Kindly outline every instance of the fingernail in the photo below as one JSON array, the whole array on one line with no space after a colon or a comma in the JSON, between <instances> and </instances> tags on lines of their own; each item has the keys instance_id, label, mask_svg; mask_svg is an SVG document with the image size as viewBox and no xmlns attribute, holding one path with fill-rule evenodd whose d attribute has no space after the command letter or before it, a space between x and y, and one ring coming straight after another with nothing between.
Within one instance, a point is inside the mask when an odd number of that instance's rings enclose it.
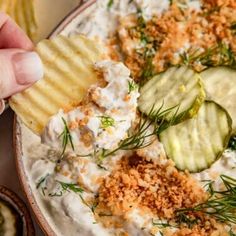
<instances>
[{"instance_id":1,"label":"fingernail","mask_svg":"<svg viewBox=\"0 0 236 236\"><path fill-rule=\"evenodd\" d=\"M37 81L43 77L43 66L41 60L37 54L36 52L25 52L23 53L18 53L14 55L13 54L12 61L13 65L16 79L18 84L22 85L26 85L31 84Z\"/></svg>"},{"instance_id":2,"label":"fingernail","mask_svg":"<svg viewBox=\"0 0 236 236\"><path fill-rule=\"evenodd\" d=\"M5 103L3 99L1 99L0 102L0 114L2 114L5 108Z\"/></svg>"}]
</instances>

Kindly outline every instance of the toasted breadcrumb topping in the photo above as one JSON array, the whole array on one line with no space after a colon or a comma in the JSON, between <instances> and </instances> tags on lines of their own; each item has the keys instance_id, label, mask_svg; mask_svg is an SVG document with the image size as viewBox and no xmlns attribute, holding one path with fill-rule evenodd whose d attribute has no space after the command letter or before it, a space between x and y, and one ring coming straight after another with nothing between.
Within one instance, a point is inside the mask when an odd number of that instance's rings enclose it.
<instances>
[{"instance_id":1,"label":"toasted breadcrumb topping","mask_svg":"<svg viewBox=\"0 0 236 236\"><path fill-rule=\"evenodd\" d=\"M236 21L236 2L232 0L203 0L200 11L190 9L182 4L180 5L178 1L174 1L168 10L163 12L160 16L155 16L150 20L146 21L143 17L141 12L121 18L118 30L118 36L120 45L122 52L125 56L125 63L131 69L133 77L137 80L144 79L158 73L163 71L172 65L186 64L190 64L195 70L200 71L209 66L222 64L227 65L235 63L234 54L236 51L236 39L235 35Z\"/></svg>"},{"instance_id":2,"label":"toasted breadcrumb topping","mask_svg":"<svg viewBox=\"0 0 236 236\"><path fill-rule=\"evenodd\" d=\"M167 236L228 236L229 234L225 229L224 225L221 224L216 222L214 219L210 218L203 217L201 223L194 225L192 228L182 227L174 233L169 230L164 231L164 235Z\"/></svg>"},{"instance_id":3,"label":"toasted breadcrumb topping","mask_svg":"<svg viewBox=\"0 0 236 236\"><path fill-rule=\"evenodd\" d=\"M160 164L149 161L142 157L136 154L131 156L125 156L120 162L111 174L111 175L105 178L99 190L98 201L98 212L107 212L105 220L103 215L103 222L104 226L109 227L113 226L122 227L121 217L126 222L129 218L129 212L136 208L141 209L142 214L148 214L158 219L167 219L175 225L178 220L177 210L181 208L187 208L192 207L204 201L208 198L208 194L204 190L187 172L179 172L174 166L172 161L168 160ZM163 229L159 226L153 226L150 233L154 235L162 229L163 235L168 236L221 236L228 235L223 224L219 223L214 219L199 212L188 216L194 223L190 226L184 222L179 222L179 229L174 230L170 228Z\"/></svg>"},{"instance_id":4,"label":"toasted breadcrumb topping","mask_svg":"<svg viewBox=\"0 0 236 236\"><path fill-rule=\"evenodd\" d=\"M134 155L130 157L124 157L112 174L104 180L104 182L99 191L99 201L108 207L114 215L122 215L126 213L135 206L141 207L144 211L150 211L160 218L170 219L174 217L175 210L185 207L190 207L206 200L207 195L204 191L189 174L180 172L176 169L171 161L167 161L161 165L156 163L150 162L137 155Z\"/></svg>"}]
</instances>

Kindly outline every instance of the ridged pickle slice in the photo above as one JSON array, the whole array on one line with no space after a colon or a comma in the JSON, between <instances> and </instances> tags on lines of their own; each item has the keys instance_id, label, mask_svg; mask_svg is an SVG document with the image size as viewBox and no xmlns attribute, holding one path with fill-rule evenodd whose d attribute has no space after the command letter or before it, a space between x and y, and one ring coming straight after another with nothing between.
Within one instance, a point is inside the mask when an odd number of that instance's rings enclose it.
<instances>
[{"instance_id":1,"label":"ridged pickle slice","mask_svg":"<svg viewBox=\"0 0 236 236\"><path fill-rule=\"evenodd\" d=\"M172 109L165 118L167 121L171 119L175 113L175 123L178 123L186 119L191 118L196 115L200 107L205 99L205 93L201 79L199 75L189 68L185 66L180 67L173 67L149 80L140 90L139 107L140 111L148 115L151 109L158 110L161 106L161 111L164 111L168 109Z\"/></svg>"},{"instance_id":2,"label":"ridged pickle slice","mask_svg":"<svg viewBox=\"0 0 236 236\"><path fill-rule=\"evenodd\" d=\"M210 167L222 154L228 144L232 129L232 121L230 116L224 108L212 101L205 101L201 107L196 117L185 121L177 125L168 128L160 134L160 141L163 143L167 156L175 162L177 168L181 170L187 170L191 172L199 172Z\"/></svg>"},{"instance_id":3,"label":"ridged pickle slice","mask_svg":"<svg viewBox=\"0 0 236 236\"><path fill-rule=\"evenodd\" d=\"M224 107L229 113L233 121L233 126L232 124L233 132L235 135L236 133L236 70L232 69L228 67L215 67L206 70L203 72L201 74L206 91L209 98L215 101Z\"/></svg>"}]
</instances>

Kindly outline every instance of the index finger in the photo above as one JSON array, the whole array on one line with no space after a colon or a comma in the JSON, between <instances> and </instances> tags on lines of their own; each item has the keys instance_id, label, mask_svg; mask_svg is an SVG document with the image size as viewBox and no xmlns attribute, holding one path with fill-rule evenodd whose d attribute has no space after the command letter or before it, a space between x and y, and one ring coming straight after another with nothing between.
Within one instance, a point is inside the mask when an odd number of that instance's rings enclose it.
<instances>
[{"instance_id":1,"label":"index finger","mask_svg":"<svg viewBox=\"0 0 236 236\"><path fill-rule=\"evenodd\" d=\"M32 42L24 32L9 16L4 13L1 13L0 11L0 49L11 48L19 48L27 50L32 50L34 46Z\"/></svg>"}]
</instances>

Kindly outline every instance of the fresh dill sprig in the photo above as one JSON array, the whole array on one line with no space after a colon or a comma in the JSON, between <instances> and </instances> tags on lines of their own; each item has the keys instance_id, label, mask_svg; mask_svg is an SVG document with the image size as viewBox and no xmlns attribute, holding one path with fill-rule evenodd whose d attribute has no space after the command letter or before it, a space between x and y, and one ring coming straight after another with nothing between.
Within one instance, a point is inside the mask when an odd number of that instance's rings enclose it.
<instances>
[{"instance_id":1,"label":"fresh dill sprig","mask_svg":"<svg viewBox=\"0 0 236 236\"><path fill-rule=\"evenodd\" d=\"M155 139L156 138L152 138L155 137L170 126L174 124L180 117L177 115L179 106L175 106L167 109L166 110L162 110L164 103L163 103L159 109L155 111L153 107L152 108L147 116L141 115L139 122L134 132L134 133L128 135L128 137L120 142L117 148L116 148L112 150L108 150L102 149L99 154L99 159L102 160L107 157L116 153L117 151L122 150L134 150L141 149L148 146L152 144ZM166 117L171 114L172 112L173 114L170 120L168 121L165 120Z\"/></svg>"},{"instance_id":2,"label":"fresh dill sprig","mask_svg":"<svg viewBox=\"0 0 236 236\"><path fill-rule=\"evenodd\" d=\"M154 75L154 70L153 59L159 44L154 38L149 36L146 31L147 22L146 21L140 8L138 8L137 11L137 25L136 29L140 36L140 45L141 47L136 50L136 53L141 57L144 62L140 76L139 76L143 84L147 79L148 79Z\"/></svg>"},{"instance_id":3,"label":"fresh dill sprig","mask_svg":"<svg viewBox=\"0 0 236 236\"><path fill-rule=\"evenodd\" d=\"M191 228L198 223L198 219L194 217L192 217L186 214L179 212L176 217L177 225L179 227L183 224L184 224L188 226L188 228Z\"/></svg>"},{"instance_id":4,"label":"fresh dill sprig","mask_svg":"<svg viewBox=\"0 0 236 236\"><path fill-rule=\"evenodd\" d=\"M66 148L68 144L69 143L73 151L74 149L74 145L72 140L72 136L71 135L67 124L65 119L63 117L61 118L64 125L64 128L62 132L59 136L60 139L62 136L62 146L63 148L60 156L62 157L60 158L63 158Z\"/></svg>"},{"instance_id":5,"label":"fresh dill sprig","mask_svg":"<svg viewBox=\"0 0 236 236\"><path fill-rule=\"evenodd\" d=\"M138 22L138 26L141 30L142 29L146 27L146 22L144 18L143 13L141 8L138 8L137 11L137 15L138 19L137 17Z\"/></svg>"},{"instance_id":6,"label":"fresh dill sprig","mask_svg":"<svg viewBox=\"0 0 236 236\"><path fill-rule=\"evenodd\" d=\"M137 90L138 89L138 85L133 81L135 80L130 80L132 81L128 81L128 94L129 94L133 91Z\"/></svg>"},{"instance_id":7,"label":"fresh dill sprig","mask_svg":"<svg viewBox=\"0 0 236 236\"><path fill-rule=\"evenodd\" d=\"M49 174L44 175L46 176L41 177L36 185L36 189L38 189L46 180L49 175Z\"/></svg>"},{"instance_id":8,"label":"fresh dill sprig","mask_svg":"<svg viewBox=\"0 0 236 236\"><path fill-rule=\"evenodd\" d=\"M97 166L101 169L107 171L108 171L108 169L100 164L98 162Z\"/></svg>"},{"instance_id":9,"label":"fresh dill sprig","mask_svg":"<svg viewBox=\"0 0 236 236\"><path fill-rule=\"evenodd\" d=\"M164 222L160 221L156 222L153 218L152 220L152 225L154 226L158 226L158 228L168 228L168 227L172 228L176 228L179 226L175 225L170 224L170 222L168 221Z\"/></svg>"},{"instance_id":10,"label":"fresh dill sprig","mask_svg":"<svg viewBox=\"0 0 236 236\"><path fill-rule=\"evenodd\" d=\"M194 63L199 63L204 66L208 67L213 66L218 66L222 65L226 66L235 67L236 65L236 59L234 54L230 46L224 43L221 42L216 45L207 49L203 52L199 52L199 49L195 49L192 53L190 49L189 52L183 52L180 56L182 63L183 64L191 66L194 66Z\"/></svg>"},{"instance_id":11,"label":"fresh dill sprig","mask_svg":"<svg viewBox=\"0 0 236 236\"><path fill-rule=\"evenodd\" d=\"M233 34L236 34L236 22L234 22L232 23L230 28Z\"/></svg>"},{"instance_id":12,"label":"fresh dill sprig","mask_svg":"<svg viewBox=\"0 0 236 236\"><path fill-rule=\"evenodd\" d=\"M178 228L183 224L187 225L190 229L191 228L198 222L198 219L192 218L190 216L183 214L179 213L181 214L178 214L175 220L175 223L170 223L170 221L164 221L166 222L159 221L157 222L152 219L152 223L154 226L158 226L160 228Z\"/></svg>"},{"instance_id":13,"label":"fresh dill sprig","mask_svg":"<svg viewBox=\"0 0 236 236\"><path fill-rule=\"evenodd\" d=\"M141 83L142 81L141 85L146 82L146 80L154 76L154 70L153 59L155 55L156 51L155 41L154 41L152 42L151 43L152 47L145 47L143 53L141 53L142 56L145 62L143 66L143 69L140 76L142 80Z\"/></svg>"},{"instance_id":14,"label":"fresh dill sprig","mask_svg":"<svg viewBox=\"0 0 236 236\"><path fill-rule=\"evenodd\" d=\"M177 210L176 212L178 216L178 214L185 215L192 212L201 212L209 216L213 217L217 220L224 223L231 223L236 224L236 179L233 178L229 176L223 175L220 176L220 177L225 189L222 191L218 191L212 188L212 194L207 201L199 204L194 207L190 208L186 208Z\"/></svg>"},{"instance_id":15,"label":"fresh dill sprig","mask_svg":"<svg viewBox=\"0 0 236 236\"><path fill-rule=\"evenodd\" d=\"M115 121L112 117L108 116L99 116L99 117L101 121L101 128L105 129L109 127L114 126L115 122Z\"/></svg>"},{"instance_id":16,"label":"fresh dill sprig","mask_svg":"<svg viewBox=\"0 0 236 236\"><path fill-rule=\"evenodd\" d=\"M58 191L60 192L49 193L48 196L53 197L61 197L63 195L63 191Z\"/></svg>"},{"instance_id":17,"label":"fresh dill sprig","mask_svg":"<svg viewBox=\"0 0 236 236\"><path fill-rule=\"evenodd\" d=\"M151 78L154 74L153 70L154 72L153 57L154 56L149 56L147 57L146 57L144 66L143 67L142 73L141 74L142 84L144 84L147 80L147 79Z\"/></svg>"},{"instance_id":18,"label":"fresh dill sprig","mask_svg":"<svg viewBox=\"0 0 236 236\"><path fill-rule=\"evenodd\" d=\"M145 46L149 43L149 39L147 35L142 31L141 33L140 40L141 44L144 46Z\"/></svg>"},{"instance_id":19,"label":"fresh dill sprig","mask_svg":"<svg viewBox=\"0 0 236 236\"><path fill-rule=\"evenodd\" d=\"M202 187L211 195L209 196L213 196L214 192L213 183L214 185L215 181L209 180L203 180L200 182L205 182L206 184Z\"/></svg>"},{"instance_id":20,"label":"fresh dill sprig","mask_svg":"<svg viewBox=\"0 0 236 236\"><path fill-rule=\"evenodd\" d=\"M234 137L231 137L229 142L228 147L229 148L232 150L236 150L236 136L232 136Z\"/></svg>"},{"instance_id":21,"label":"fresh dill sprig","mask_svg":"<svg viewBox=\"0 0 236 236\"><path fill-rule=\"evenodd\" d=\"M107 8L110 9L114 3L114 0L109 0L107 4Z\"/></svg>"},{"instance_id":22,"label":"fresh dill sprig","mask_svg":"<svg viewBox=\"0 0 236 236\"><path fill-rule=\"evenodd\" d=\"M80 198L85 205L91 210L94 215L95 215L95 211L98 205L98 202L96 202L91 205L85 201L85 200L81 194L80 195L79 194Z\"/></svg>"},{"instance_id":23,"label":"fresh dill sprig","mask_svg":"<svg viewBox=\"0 0 236 236\"><path fill-rule=\"evenodd\" d=\"M49 176L49 174L44 175L46 176L41 177L36 185L36 189L42 188L41 189L43 194L45 197L45 193L46 187L41 185L45 184L46 181Z\"/></svg>"},{"instance_id":24,"label":"fresh dill sprig","mask_svg":"<svg viewBox=\"0 0 236 236\"><path fill-rule=\"evenodd\" d=\"M236 236L236 233L233 232L232 227L229 232L229 236Z\"/></svg>"},{"instance_id":25,"label":"fresh dill sprig","mask_svg":"<svg viewBox=\"0 0 236 236\"><path fill-rule=\"evenodd\" d=\"M63 195L66 192L71 192L71 191L75 193L80 193L80 194L84 192L84 191L80 186L79 188L78 184L71 183L67 183L59 181L57 181L58 185L59 183L61 187L61 190L57 192L53 193L49 193L50 198L51 197L55 197L55 196L59 197Z\"/></svg>"},{"instance_id":26,"label":"fresh dill sprig","mask_svg":"<svg viewBox=\"0 0 236 236\"><path fill-rule=\"evenodd\" d=\"M73 191L75 193L83 193L84 191L80 186L79 188L78 184L69 183L65 183L60 181L57 182L61 185L63 191L67 191L68 192Z\"/></svg>"}]
</instances>

